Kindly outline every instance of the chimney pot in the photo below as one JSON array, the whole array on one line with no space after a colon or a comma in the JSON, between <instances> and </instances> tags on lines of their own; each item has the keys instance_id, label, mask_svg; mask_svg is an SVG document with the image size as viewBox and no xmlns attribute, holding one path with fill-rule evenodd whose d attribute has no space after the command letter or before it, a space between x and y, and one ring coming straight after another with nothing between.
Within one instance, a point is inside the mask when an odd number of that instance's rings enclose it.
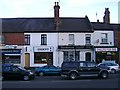
<instances>
[{"instance_id":1,"label":"chimney pot","mask_svg":"<svg viewBox=\"0 0 120 90\"><path fill-rule=\"evenodd\" d=\"M103 18L103 22L107 24L111 23L110 22L110 13L109 8L105 8L105 10L104 14L105 14Z\"/></svg>"},{"instance_id":2,"label":"chimney pot","mask_svg":"<svg viewBox=\"0 0 120 90\"><path fill-rule=\"evenodd\" d=\"M55 5L56 7L56 3L55 1Z\"/></svg>"},{"instance_id":3,"label":"chimney pot","mask_svg":"<svg viewBox=\"0 0 120 90\"><path fill-rule=\"evenodd\" d=\"M54 11L54 15L55 23L59 22L59 13L60 5L59 7L58 2L55 2ZM57 4L57 5L56 6L56 4Z\"/></svg>"},{"instance_id":4,"label":"chimney pot","mask_svg":"<svg viewBox=\"0 0 120 90\"><path fill-rule=\"evenodd\" d=\"M57 3L57 7L59 5L58 1Z\"/></svg>"}]
</instances>

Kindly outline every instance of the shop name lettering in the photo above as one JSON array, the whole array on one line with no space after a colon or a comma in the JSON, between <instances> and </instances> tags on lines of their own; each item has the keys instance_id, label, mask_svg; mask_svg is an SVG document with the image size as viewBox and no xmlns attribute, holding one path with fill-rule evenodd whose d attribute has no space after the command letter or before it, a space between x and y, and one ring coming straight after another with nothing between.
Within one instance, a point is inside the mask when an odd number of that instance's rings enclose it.
<instances>
[{"instance_id":1,"label":"shop name lettering","mask_svg":"<svg viewBox=\"0 0 120 90\"><path fill-rule=\"evenodd\" d=\"M115 48L97 48L97 51L117 51L117 49Z\"/></svg>"},{"instance_id":2,"label":"shop name lettering","mask_svg":"<svg viewBox=\"0 0 120 90\"><path fill-rule=\"evenodd\" d=\"M2 52L16 52L17 53L21 51L19 50L2 50Z\"/></svg>"},{"instance_id":3,"label":"shop name lettering","mask_svg":"<svg viewBox=\"0 0 120 90\"><path fill-rule=\"evenodd\" d=\"M52 49L50 48L51 49L47 48L39 48L36 50L40 51L38 50L42 51L40 50L45 51L47 50L47 51Z\"/></svg>"}]
</instances>

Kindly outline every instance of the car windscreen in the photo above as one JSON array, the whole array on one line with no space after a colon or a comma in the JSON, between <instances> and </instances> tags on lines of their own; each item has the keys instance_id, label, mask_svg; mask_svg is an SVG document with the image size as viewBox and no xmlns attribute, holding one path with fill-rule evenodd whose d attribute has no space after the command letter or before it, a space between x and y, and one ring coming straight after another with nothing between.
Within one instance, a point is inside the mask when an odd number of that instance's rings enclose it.
<instances>
[{"instance_id":1,"label":"car windscreen","mask_svg":"<svg viewBox=\"0 0 120 90\"><path fill-rule=\"evenodd\" d=\"M21 70L26 70L24 67L19 66L17 67Z\"/></svg>"}]
</instances>

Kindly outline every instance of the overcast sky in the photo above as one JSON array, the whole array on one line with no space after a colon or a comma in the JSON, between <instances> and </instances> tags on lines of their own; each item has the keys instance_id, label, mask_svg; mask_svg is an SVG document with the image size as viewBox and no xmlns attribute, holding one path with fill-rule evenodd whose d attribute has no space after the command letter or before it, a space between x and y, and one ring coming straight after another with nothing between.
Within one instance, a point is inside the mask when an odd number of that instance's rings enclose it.
<instances>
[{"instance_id":1,"label":"overcast sky","mask_svg":"<svg viewBox=\"0 0 120 90\"><path fill-rule=\"evenodd\" d=\"M58 1L60 6L60 17L85 17L85 15L87 15L91 22L96 22L98 18L100 22L103 22L103 19L105 8L109 8L110 14L110 22L113 23L118 23L118 3L120 0L0 0L0 18L6 18L23 17L53 17L54 15L54 8L53 10L54 2ZM97 17L96 15L97 12Z\"/></svg>"}]
</instances>

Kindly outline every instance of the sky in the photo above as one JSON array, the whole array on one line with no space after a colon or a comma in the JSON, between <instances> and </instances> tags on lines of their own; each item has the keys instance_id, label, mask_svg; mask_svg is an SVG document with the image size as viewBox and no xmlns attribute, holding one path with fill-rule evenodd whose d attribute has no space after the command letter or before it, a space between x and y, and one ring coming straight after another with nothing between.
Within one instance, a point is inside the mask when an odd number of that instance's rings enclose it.
<instances>
[{"instance_id":1,"label":"sky","mask_svg":"<svg viewBox=\"0 0 120 90\"><path fill-rule=\"evenodd\" d=\"M103 18L105 10L105 8L109 8L110 14L110 23L118 23L118 3L120 0L0 0L0 18L22 18L31 17L29 18L38 17L54 17L54 11L53 6L54 8L54 2L59 2L60 8L60 17L85 17L87 15L89 19L92 22L96 22L98 18L100 22L103 22Z\"/></svg>"}]
</instances>

